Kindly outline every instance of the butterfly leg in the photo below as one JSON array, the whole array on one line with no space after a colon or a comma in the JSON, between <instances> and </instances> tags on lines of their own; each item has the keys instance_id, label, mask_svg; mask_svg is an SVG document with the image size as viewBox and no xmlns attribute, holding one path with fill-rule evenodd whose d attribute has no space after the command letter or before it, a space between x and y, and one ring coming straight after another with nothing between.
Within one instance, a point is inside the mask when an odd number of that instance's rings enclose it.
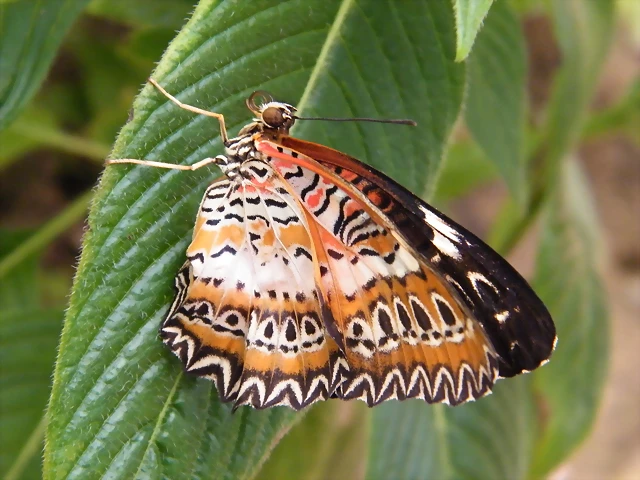
<instances>
[{"instance_id":1,"label":"butterfly leg","mask_svg":"<svg viewBox=\"0 0 640 480\"><path fill-rule=\"evenodd\" d=\"M218 119L220 125L221 137L224 144L226 144L228 140L224 117L222 114L217 113L198 108L184 103L180 101L169 93L152 78L148 78L149 82L161 92L165 96L175 104L181 108L195 113L204 115Z\"/></svg>"},{"instance_id":2,"label":"butterfly leg","mask_svg":"<svg viewBox=\"0 0 640 480\"><path fill-rule=\"evenodd\" d=\"M159 168L189 171L194 171L209 164L226 165L229 159L223 155L217 155L219 156L206 158L192 165L180 165L162 162L134 159L110 159L106 161L106 165L117 164L135 164Z\"/></svg>"}]
</instances>

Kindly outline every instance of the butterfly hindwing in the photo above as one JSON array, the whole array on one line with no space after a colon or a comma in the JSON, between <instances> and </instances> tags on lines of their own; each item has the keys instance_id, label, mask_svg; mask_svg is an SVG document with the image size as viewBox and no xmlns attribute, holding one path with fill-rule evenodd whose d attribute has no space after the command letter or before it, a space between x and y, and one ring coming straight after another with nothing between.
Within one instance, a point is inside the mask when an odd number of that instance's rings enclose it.
<instances>
[{"instance_id":1,"label":"butterfly hindwing","mask_svg":"<svg viewBox=\"0 0 640 480\"><path fill-rule=\"evenodd\" d=\"M221 180L212 184L206 191L201 204L192 244L189 248L187 261L178 274L175 282L177 294L160 332L162 339L181 360L187 372L212 379L216 384L222 401L229 401L235 398L243 365L245 337L247 328L247 313L238 298L234 298L235 304L227 297L224 311L220 308L227 291L220 287L219 278L205 274L203 270L206 258L215 253L225 263L230 248L240 248L242 228L231 223L222 223L223 216L217 209L226 205L232 195L232 184L227 180ZM236 234L223 238L231 230L235 230Z\"/></svg>"},{"instance_id":2,"label":"butterfly hindwing","mask_svg":"<svg viewBox=\"0 0 640 480\"><path fill-rule=\"evenodd\" d=\"M303 215L295 202L279 184L259 176L264 169L258 165L253 183L231 185L225 181L214 184L207 191L200 209L192 242L187 251L188 260L176 280L178 294L160 332L163 339L181 359L188 372L215 380L222 400L262 408L279 405L287 405L297 409L329 396L330 370L329 356L338 349L329 345L321 320L322 316L317 298L310 241Z\"/></svg>"}]
</instances>

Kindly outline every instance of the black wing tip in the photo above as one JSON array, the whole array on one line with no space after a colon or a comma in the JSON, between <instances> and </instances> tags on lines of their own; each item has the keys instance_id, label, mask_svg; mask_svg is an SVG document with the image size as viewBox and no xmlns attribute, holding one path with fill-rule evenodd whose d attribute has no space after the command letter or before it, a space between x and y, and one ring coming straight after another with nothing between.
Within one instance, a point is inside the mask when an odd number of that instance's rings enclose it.
<instances>
[{"instance_id":1,"label":"black wing tip","mask_svg":"<svg viewBox=\"0 0 640 480\"><path fill-rule=\"evenodd\" d=\"M535 338L532 339L533 343L532 348L524 349L515 341L511 348L508 360L503 357L500 358L499 372L500 378L506 378L533 371L549 362L557 343L558 339L554 332L553 336L550 340L546 338L541 342L536 345Z\"/></svg>"}]
</instances>

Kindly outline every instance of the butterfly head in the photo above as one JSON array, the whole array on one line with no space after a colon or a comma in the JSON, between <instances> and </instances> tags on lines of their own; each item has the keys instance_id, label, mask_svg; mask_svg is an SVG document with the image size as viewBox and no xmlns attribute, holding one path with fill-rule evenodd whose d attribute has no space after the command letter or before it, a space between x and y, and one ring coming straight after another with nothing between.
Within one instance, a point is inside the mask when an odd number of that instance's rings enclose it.
<instances>
[{"instance_id":1,"label":"butterfly head","mask_svg":"<svg viewBox=\"0 0 640 480\"><path fill-rule=\"evenodd\" d=\"M296 118L296 108L291 105L285 103L274 101L269 93L262 91L256 91L247 99L246 104L249 109L255 114L258 122L262 124L265 128L276 130L283 133L287 133L294 123Z\"/></svg>"}]
</instances>

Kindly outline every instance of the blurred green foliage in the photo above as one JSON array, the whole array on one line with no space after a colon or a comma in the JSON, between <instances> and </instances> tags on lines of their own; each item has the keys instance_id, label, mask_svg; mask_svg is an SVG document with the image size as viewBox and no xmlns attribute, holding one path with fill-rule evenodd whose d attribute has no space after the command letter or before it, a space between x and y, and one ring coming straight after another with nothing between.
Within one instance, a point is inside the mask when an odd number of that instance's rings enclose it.
<instances>
[{"instance_id":1,"label":"blurred green foliage","mask_svg":"<svg viewBox=\"0 0 640 480\"><path fill-rule=\"evenodd\" d=\"M385 171L404 184L442 205L501 175L512 194L494 228L493 242L506 253L542 216L542 231L535 286L556 318L561 340L552 362L537 373L498 384L494 396L454 409L415 402L391 403L369 410L358 403L327 402L297 414L281 408L259 413L244 407L234 414L219 402L210 382L184 378L176 361L161 347L155 332L171 298L173 276L183 259L199 198L214 171L183 174L140 168L108 169L97 191L82 194L35 232L0 231L0 474L9 479L54 478L395 478L544 478L586 437L598 405L607 366L594 360L607 357L605 300L600 294L596 263L599 231L594 219L581 214L591 195L578 166L566 161L581 136L620 131L637 136L638 85L609 110L593 115L588 109L613 31L613 3L606 0L579 2L477 1L307 0L234 2L230 0L164 0L0 1L0 173L34 152L47 151L60 163L71 157L101 164L116 142L111 155L190 163L220 152L217 126L208 119L177 111L144 83L151 73L183 101L225 113L233 132L248 119L241 100L253 89L266 88L312 115L412 117L420 124L416 130L387 126L300 124L294 134L347 151ZM551 18L564 62L555 75L553 93L539 124L527 122L525 41L519 21L532 9ZM46 247L83 216L92 201L89 227L62 334L47 417L47 404L69 277L37 262ZM450 134L461 117L469 133ZM43 473L41 455L45 432L47 438Z\"/></svg>"}]
</instances>

